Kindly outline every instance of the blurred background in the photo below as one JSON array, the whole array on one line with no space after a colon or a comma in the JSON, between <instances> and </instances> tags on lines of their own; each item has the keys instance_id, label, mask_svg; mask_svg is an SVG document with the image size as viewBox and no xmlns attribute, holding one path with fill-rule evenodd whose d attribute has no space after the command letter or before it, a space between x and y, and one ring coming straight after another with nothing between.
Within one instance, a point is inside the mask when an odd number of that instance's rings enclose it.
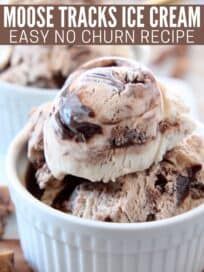
<instances>
[{"instance_id":1,"label":"blurred background","mask_svg":"<svg viewBox=\"0 0 204 272\"><path fill-rule=\"evenodd\" d=\"M202 121L204 121L204 94L203 90L204 80L204 46L199 46L195 45L191 46L170 46L167 45L163 46L150 46L150 56L149 65L156 74L166 76L173 78L177 78L183 82L192 94L196 104L197 118ZM185 93L180 92L180 94L185 100ZM194 101L191 102L194 103Z\"/></svg>"}]
</instances>

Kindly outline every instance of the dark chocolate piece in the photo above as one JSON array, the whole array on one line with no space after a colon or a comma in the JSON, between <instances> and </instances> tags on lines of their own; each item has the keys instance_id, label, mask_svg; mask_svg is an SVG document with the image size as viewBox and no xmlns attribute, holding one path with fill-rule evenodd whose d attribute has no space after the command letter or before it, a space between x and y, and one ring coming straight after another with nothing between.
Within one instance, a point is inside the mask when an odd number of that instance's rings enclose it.
<instances>
[{"instance_id":1,"label":"dark chocolate piece","mask_svg":"<svg viewBox=\"0 0 204 272\"><path fill-rule=\"evenodd\" d=\"M104 219L104 222L113 222L111 218L108 216Z\"/></svg>"},{"instance_id":2,"label":"dark chocolate piece","mask_svg":"<svg viewBox=\"0 0 204 272\"><path fill-rule=\"evenodd\" d=\"M14 266L14 252L12 250L8 250L4 249L6 250L2 249L4 250L0 250L0 272L13 272L15 271Z\"/></svg>"},{"instance_id":3,"label":"dark chocolate piece","mask_svg":"<svg viewBox=\"0 0 204 272\"><path fill-rule=\"evenodd\" d=\"M85 121L88 118L93 118L95 114L94 113L91 109L82 104L76 95L72 94L73 95L69 95L66 97L62 97L59 111L59 115L55 115L59 126L61 122L61 135L63 139L69 138L75 138L75 140L80 142L84 142L88 140L97 134L102 134L102 129L99 125Z\"/></svg>"},{"instance_id":4,"label":"dark chocolate piece","mask_svg":"<svg viewBox=\"0 0 204 272\"><path fill-rule=\"evenodd\" d=\"M53 75L53 81L57 88L61 89L63 86L66 80L66 77L65 77L59 72Z\"/></svg>"},{"instance_id":5,"label":"dark chocolate piece","mask_svg":"<svg viewBox=\"0 0 204 272\"><path fill-rule=\"evenodd\" d=\"M53 208L58 209L63 211L64 209L63 205L71 195L76 187L82 183L88 182L88 180L78 177L70 175L69 175L64 178L64 187L60 193L58 194L53 203ZM66 209L65 207L65 211L66 213Z\"/></svg>"},{"instance_id":6,"label":"dark chocolate piece","mask_svg":"<svg viewBox=\"0 0 204 272\"><path fill-rule=\"evenodd\" d=\"M148 139L146 135L145 131L140 130L136 128L137 129L131 129L127 128L123 129L123 128L116 127L112 129L112 133L110 142L113 147L123 147L132 145L137 144L144 144L147 140Z\"/></svg>"},{"instance_id":7,"label":"dark chocolate piece","mask_svg":"<svg viewBox=\"0 0 204 272\"><path fill-rule=\"evenodd\" d=\"M63 179L64 187L53 201L53 207L60 210L63 210L63 204L70 196L74 190L79 184L84 183L88 183L89 181L85 179L78 177L70 175L68 175ZM32 164L29 164L26 175L26 187L29 192L35 197L40 200L44 192L44 189L40 189L36 179L36 171Z\"/></svg>"},{"instance_id":8,"label":"dark chocolate piece","mask_svg":"<svg viewBox=\"0 0 204 272\"><path fill-rule=\"evenodd\" d=\"M195 178L196 174L202 169L202 165L200 164L196 164L187 169L187 171L190 177Z\"/></svg>"},{"instance_id":9,"label":"dark chocolate piece","mask_svg":"<svg viewBox=\"0 0 204 272\"><path fill-rule=\"evenodd\" d=\"M155 183L155 187L158 189L159 189L160 192L163 193L165 192L165 187L168 182L164 175L160 174L158 174L157 177L157 179Z\"/></svg>"},{"instance_id":10,"label":"dark chocolate piece","mask_svg":"<svg viewBox=\"0 0 204 272\"><path fill-rule=\"evenodd\" d=\"M8 218L9 214L13 212L14 208L11 202L9 192L7 187L3 186L1 186L0 189L0 239L4 233L4 231L6 224L7 216Z\"/></svg>"},{"instance_id":11,"label":"dark chocolate piece","mask_svg":"<svg viewBox=\"0 0 204 272\"><path fill-rule=\"evenodd\" d=\"M165 121L161 121L159 124L159 131L163 134L167 132L167 131L173 127L177 127L180 125L177 123L171 123L167 120L163 120Z\"/></svg>"},{"instance_id":12,"label":"dark chocolate piece","mask_svg":"<svg viewBox=\"0 0 204 272\"><path fill-rule=\"evenodd\" d=\"M40 199L42 197L43 191L39 186L36 180L35 173L36 175L36 171L33 165L31 164L30 163L27 169L26 176L26 187L29 192L38 199Z\"/></svg>"},{"instance_id":13,"label":"dark chocolate piece","mask_svg":"<svg viewBox=\"0 0 204 272\"><path fill-rule=\"evenodd\" d=\"M189 177L184 176L180 175L179 174L176 180L176 191L177 203L178 207L185 199L188 195L190 190L190 185L191 181Z\"/></svg>"},{"instance_id":14,"label":"dark chocolate piece","mask_svg":"<svg viewBox=\"0 0 204 272\"><path fill-rule=\"evenodd\" d=\"M193 199L199 199L204 197L204 184L200 182L193 182L190 187L191 195Z\"/></svg>"},{"instance_id":15,"label":"dark chocolate piece","mask_svg":"<svg viewBox=\"0 0 204 272\"><path fill-rule=\"evenodd\" d=\"M156 219L156 218L155 214L151 213L152 214L148 214L146 220L148 222L155 221Z\"/></svg>"},{"instance_id":16,"label":"dark chocolate piece","mask_svg":"<svg viewBox=\"0 0 204 272\"><path fill-rule=\"evenodd\" d=\"M32 272L32 270L28 265L25 260L23 254L22 249L21 249L19 240L1 240L0 243L0 252L5 252L4 254L9 254L7 260L9 260L10 264L10 267L8 266L7 265L7 270L3 270L2 263L2 261L0 267L0 272L2 271L3 272ZM13 254L14 256L15 269L14 270L13 263ZM8 268L9 268L11 269L9 271ZM11 270L12 267L13 270ZM1 253L0 254L1 256ZM3 257L4 259L4 256Z\"/></svg>"}]
</instances>

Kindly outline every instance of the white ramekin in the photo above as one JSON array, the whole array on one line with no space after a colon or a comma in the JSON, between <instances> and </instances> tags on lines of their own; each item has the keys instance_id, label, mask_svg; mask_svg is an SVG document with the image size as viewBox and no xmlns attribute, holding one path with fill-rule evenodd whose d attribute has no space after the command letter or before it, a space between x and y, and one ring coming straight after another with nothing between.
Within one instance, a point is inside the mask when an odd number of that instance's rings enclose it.
<instances>
[{"instance_id":1,"label":"white ramekin","mask_svg":"<svg viewBox=\"0 0 204 272\"><path fill-rule=\"evenodd\" d=\"M7 161L7 169L10 182L10 188L11 196L16 208L18 227L21 241L24 253L27 260L35 271L42 272L201 272L204 267L204 205L178 216L163 220L154 222L123 224L101 222L81 219L61 212L53 209L34 198L25 188L25 173L28 162L26 158L26 134L25 131L19 134L13 142L10 148Z\"/></svg>"},{"instance_id":2,"label":"white ramekin","mask_svg":"<svg viewBox=\"0 0 204 272\"><path fill-rule=\"evenodd\" d=\"M8 148L9 144L13 138L19 131L24 125L32 108L52 99L56 94L56 90L42 89L43 88L26 87L1 81L0 82L0 125L1 129L0 138L0 153L1 155L5 154Z\"/></svg>"}]
</instances>

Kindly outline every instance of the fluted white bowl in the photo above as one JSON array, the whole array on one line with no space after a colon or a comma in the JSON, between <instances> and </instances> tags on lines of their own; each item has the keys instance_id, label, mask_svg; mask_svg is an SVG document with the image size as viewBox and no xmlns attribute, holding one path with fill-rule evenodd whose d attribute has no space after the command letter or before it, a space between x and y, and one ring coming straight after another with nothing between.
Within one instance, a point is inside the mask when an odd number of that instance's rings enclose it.
<instances>
[{"instance_id":1,"label":"fluted white bowl","mask_svg":"<svg viewBox=\"0 0 204 272\"><path fill-rule=\"evenodd\" d=\"M0 138L0 154L5 154L8 148L9 144L14 137L26 123L29 114L32 109L33 108L54 98L57 90L53 90L40 88L20 86L20 85L8 83L0 80L0 125L1 129Z\"/></svg>"},{"instance_id":2,"label":"fluted white bowl","mask_svg":"<svg viewBox=\"0 0 204 272\"><path fill-rule=\"evenodd\" d=\"M10 148L7 161L7 170L10 183L9 184L12 199L15 205L19 232L22 246L25 257L34 270L38 272L201 272L204 267L204 229L203 225L204 219L204 204L183 214L167 219L154 222L136 223L111 223L87 220L63 213L44 204L32 196L25 188L25 175L28 163L26 156L26 135L23 130L15 139Z\"/></svg>"}]
</instances>

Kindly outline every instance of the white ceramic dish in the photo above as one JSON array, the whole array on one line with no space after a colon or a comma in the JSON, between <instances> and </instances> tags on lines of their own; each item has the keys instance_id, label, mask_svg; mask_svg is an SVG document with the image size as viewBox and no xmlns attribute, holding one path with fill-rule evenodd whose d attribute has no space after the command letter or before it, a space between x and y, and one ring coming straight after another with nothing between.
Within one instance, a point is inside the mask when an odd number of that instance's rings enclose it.
<instances>
[{"instance_id":1,"label":"white ceramic dish","mask_svg":"<svg viewBox=\"0 0 204 272\"><path fill-rule=\"evenodd\" d=\"M56 94L56 90L43 89L30 87L26 87L18 85L12 84L6 82L0 81L0 125L1 129L0 138L0 154L5 154L10 143L13 138L19 131L24 125L28 118L30 111L35 107L45 102L53 99Z\"/></svg>"},{"instance_id":2,"label":"white ceramic dish","mask_svg":"<svg viewBox=\"0 0 204 272\"><path fill-rule=\"evenodd\" d=\"M53 209L34 198L24 187L26 167L28 163L26 157L26 135L22 131L15 139L12 144L9 151L7 163L7 167L10 183L10 192L16 208L17 219L20 237L25 257L34 269L39 272L154 272L201 272L204 267L204 230L203 226L204 218L204 205L178 216L173 217L169 219L153 222L126 224L108 223L81 219L61 212ZM199 127L202 131L204 127Z\"/></svg>"}]
</instances>

